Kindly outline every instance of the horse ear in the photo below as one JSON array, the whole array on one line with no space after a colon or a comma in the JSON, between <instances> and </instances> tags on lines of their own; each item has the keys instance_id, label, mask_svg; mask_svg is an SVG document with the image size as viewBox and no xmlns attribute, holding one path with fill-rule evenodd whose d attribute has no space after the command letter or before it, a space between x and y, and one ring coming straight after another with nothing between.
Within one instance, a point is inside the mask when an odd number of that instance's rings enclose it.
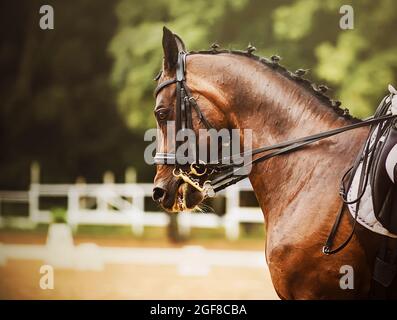
<instances>
[{"instance_id":1,"label":"horse ear","mask_svg":"<svg viewBox=\"0 0 397 320\"><path fill-rule=\"evenodd\" d=\"M171 71L175 70L176 65L178 60L178 55L179 51L177 42L176 38L172 32L167 28L164 25L163 30L163 34L162 43L164 54L164 69Z\"/></svg>"},{"instance_id":2,"label":"horse ear","mask_svg":"<svg viewBox=\"0 0 397 320\"><path fill-rule=\"evenodd\" d=\"M186 48L184 43L180 36L179 36L176 34L174 34L175 39L176 39L178 50L179 52L184 51L182 52L186 52Z\"/></svg>"}]
</instances>

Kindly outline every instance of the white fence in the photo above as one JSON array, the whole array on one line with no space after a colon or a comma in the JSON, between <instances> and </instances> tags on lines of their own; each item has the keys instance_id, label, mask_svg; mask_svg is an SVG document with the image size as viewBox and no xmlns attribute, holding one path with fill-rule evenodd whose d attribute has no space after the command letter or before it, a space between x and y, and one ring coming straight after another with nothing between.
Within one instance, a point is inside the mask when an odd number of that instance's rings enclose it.
<instances>
[{"instance_id":1,"label":"white fence","mask_svg":"<svg viewBox=\"0 0 397 320\"><path fill-rule=\"evenodd\" d=\"M215 266L228 267L258 268L262 269L267 266L263 251L254 251L220 250L208 249L198 246L185 246L181 248L134 248L112 247L100 247L92 243L86 243L68 247L63 246L52 248L48 245L16 244L0 244L0 266L5 266L8 259L37 260L41 260L50 265L56 268L82 270L94 270L98 271L103 270L105 264L165 265L176 266L180 275L191 276L203 276L208 274L211 268Z\"/></svg>"},{"instance_id":2,"label":"white fence","mask_svg":"<svg viewBox=\"0 0 397 320\"><path fill-rule=\"evenodd\" d=\"M132 184L32 184L29 192L11 191L0 191L0 204L7 202L24 202L29 204L29 220L34 223L48 223L52 220L50 211L42 210L39 205L40 197L67 198L66 218L68 223L75 228L81 225L130 225L134 234L142 235L145 226L156 226L165 227L169 222L169 216L163 212L145 210L145 197L151 197L153 184L136 183ZM187 235L193 227L210 228L225 228L226 236L230 239L236 239L239 235L239 223L263 223L264 219L261 210L257 207L242 207L239 202L241 191L253 191L250 183L246 180L228 188L220 194L226 198L226 210L225 215L219 216L213 213L182 213L177 216L180 233ZM2 217L0 211L0 223Z\"/></svg>"}]
</instances>

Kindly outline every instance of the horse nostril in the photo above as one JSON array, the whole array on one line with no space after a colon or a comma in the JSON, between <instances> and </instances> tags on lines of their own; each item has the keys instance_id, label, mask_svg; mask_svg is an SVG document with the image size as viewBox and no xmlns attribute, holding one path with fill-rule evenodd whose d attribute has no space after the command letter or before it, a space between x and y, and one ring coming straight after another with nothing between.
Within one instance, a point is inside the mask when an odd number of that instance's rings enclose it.
<instances>
[{"instance_id":1,"label":"horse nostril","mask_svg":"<svg viewBox=\"0 0 397 320\"><path fill-rule=\"evenodd\" d=\"M166 193L166 190L162 188L158 187L154 187L156 188L153 188L153 192L152 197L155 202L160 203L162 202L165 197Z\"/></svg>"}]
</instances>

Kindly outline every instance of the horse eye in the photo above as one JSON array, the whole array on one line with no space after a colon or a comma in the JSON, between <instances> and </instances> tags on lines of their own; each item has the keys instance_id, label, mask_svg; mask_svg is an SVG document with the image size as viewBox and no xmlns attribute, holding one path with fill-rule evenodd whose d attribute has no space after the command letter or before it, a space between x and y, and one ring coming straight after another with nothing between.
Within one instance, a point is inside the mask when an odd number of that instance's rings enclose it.
<instances>
[{"instance_id":1,"label":"horse eye","mask_svg":"<svg viewBox=\"0 0 397 320\"><path fill-rule=\"evenodd\" d=\"M160 109L156 111L155 112L156 117L158 120L159 121L165 121L163 120L167 119L169 112L169 110L165 108L161 108L163 109Z\"/></svg>"}]
</instances>

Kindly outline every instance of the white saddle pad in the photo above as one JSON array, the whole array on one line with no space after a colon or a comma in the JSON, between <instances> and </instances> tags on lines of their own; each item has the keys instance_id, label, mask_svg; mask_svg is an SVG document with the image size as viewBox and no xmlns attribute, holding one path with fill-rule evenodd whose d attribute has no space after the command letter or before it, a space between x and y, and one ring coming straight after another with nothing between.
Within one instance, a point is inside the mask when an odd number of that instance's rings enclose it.
<instances>
[{"instance_id":1,"label":"white saddle pad","mask_svg":"<svg viewBox=\"0 0 397 320\"><path fill-rule=\"evenodd\" d=\"M383 227L381 223L377 220L374 213L372 197L372 190L369 182L361 199L358 212L357 222L373 232L393 238L397 238L396 234L391 233ZM362 165L361 163L356 172L350 189L347 195L347 199L349 202L357 198L357 194L360 177L360 174L362 169ZM356 212L356 204L348 204L349 210L354 219Z\"/></svg>"},{"instance_id":2,"label":"white saddle pad","mask_svg":"<svg viewBox=\"0 0 397 320\"><path fill-rule=\"evenodd\" d=\"M397 238L397 234L394 234L385 229L381 223L377 220L374 213L372 195L372 188L369 182L361 199L358 211L357 222L373 232L393 238ZM360 175L362 170L362 162L358 168L353 179L352 184L347 195L347 200L350 202L358 198L358 187L360 179ZM385 102L392 102L388 113L397 114L397 90L392 86L390 84L388 88L393 98L388 97ZM387 160L386 168L390 177L393 182L393 173L396 154L392 151ZM350 212L354 218L356 214L356 203L348 205ZM375 129L370 140L370 147L373 144L377 133L377 129ZM380 138L384 140L384 137Z\"/></svg>"}]
</instances>

